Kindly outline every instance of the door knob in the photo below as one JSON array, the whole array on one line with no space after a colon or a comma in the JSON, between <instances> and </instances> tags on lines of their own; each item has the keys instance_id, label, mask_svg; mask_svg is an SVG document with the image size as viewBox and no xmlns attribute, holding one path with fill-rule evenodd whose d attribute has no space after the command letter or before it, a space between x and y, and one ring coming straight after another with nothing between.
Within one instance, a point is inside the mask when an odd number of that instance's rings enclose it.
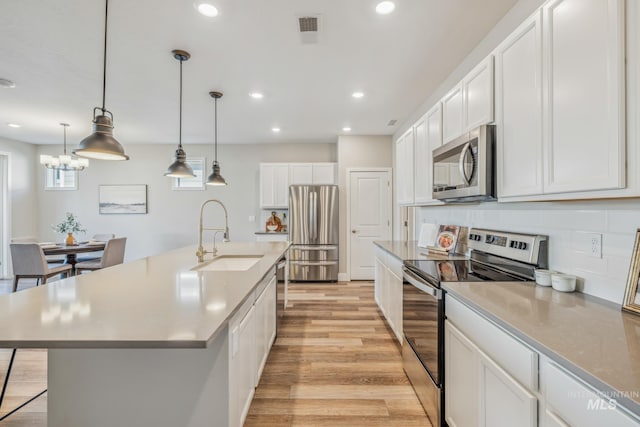
<instances>
[{"instance_id":1,"label":"door knob","mask_svg":"<svg viewBox=\"0 0 640 427\"><path fill-rule=\"evenodd\" d=\"M356 230L352 230L352 233L355 234L358 232Z\"/></svg>"}]
</instances>

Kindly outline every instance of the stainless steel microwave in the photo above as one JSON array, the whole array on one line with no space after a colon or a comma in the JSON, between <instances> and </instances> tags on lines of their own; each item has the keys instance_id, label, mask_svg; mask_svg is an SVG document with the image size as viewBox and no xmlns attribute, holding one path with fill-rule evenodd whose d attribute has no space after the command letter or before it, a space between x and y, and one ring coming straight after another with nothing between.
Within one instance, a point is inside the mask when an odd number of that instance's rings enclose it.
<instances>
[{"instance_id":1,"label":"stainless steel microwave","mask_svg":"<svg viewBox=\"0 0 640 427\"><path fill-rule=\"evenodd\" d=\"M464 134L456 139L433 150L433 198L447 202L467 202L495 200L495 125L483 125Z\"/></svg>"}]
</instances>

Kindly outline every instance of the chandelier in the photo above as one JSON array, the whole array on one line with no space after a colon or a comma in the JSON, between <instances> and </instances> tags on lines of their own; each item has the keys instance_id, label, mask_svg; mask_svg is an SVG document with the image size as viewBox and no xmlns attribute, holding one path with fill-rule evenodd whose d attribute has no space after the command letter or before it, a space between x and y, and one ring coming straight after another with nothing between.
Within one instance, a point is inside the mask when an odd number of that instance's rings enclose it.
<instances>
[{"instance_id":1,"label":"chandelier","mask_svg":"<svg viewBox=\"0 0 640 427\"><path fill-rule=\"evenodd\" d=\"M40 157L40 163L49 169L72 171L80 171L89 166L89 160L85 158L78 158L67 154L66 143L66 130L69 124L65 123L59 123L64 129L64 147L63 154L58 156L42 155Z\"/></svg>"}]
</instances>

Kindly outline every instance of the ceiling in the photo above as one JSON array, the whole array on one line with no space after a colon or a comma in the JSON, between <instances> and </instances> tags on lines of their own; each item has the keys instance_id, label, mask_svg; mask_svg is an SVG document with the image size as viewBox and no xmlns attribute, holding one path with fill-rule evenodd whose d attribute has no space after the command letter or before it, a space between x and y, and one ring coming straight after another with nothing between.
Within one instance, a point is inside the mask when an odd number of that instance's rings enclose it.
<instances>
[{"instance_id":1,"label":"ceiling","mask_svg":"<svg viewBox=\"0 0 640 427\"><path fill-rule=\"evenodd\" d=\"M115 137L125 146L130 143L176 143L178 139L179 62L172 57L171 49L189 50L192 59L184 63L183 143L210 143L213 139L213 101L207 92L220 89L225 95L218 102L219 143L335 142L345 126L352 127L352 134L390 135L415 110L517 1L511 0L396 0L395 12L383 16L375 13L376 0L211 0L221 12L215 19L198 14L193 0L110 0L109 19L106 108L114 113ZM0 77L16 82L15 89L0 88L0 136L37 144L62 142L61 122L69 122L68 141L73 145L91 132L92 110L101 104L104 0L4 0L0 17ZM320 15L320 31L317 44L303 44L297 27L299 15ZM264 92L263 100L251 99L249 92ZM363 99L351 98L354 91L364 91ZM19 123L21 128L9 128L8 123ZM387 126L392 118L398 121L395 126ZM282 129L277 135L271 129L276 126Z\"/></svg>"}]
</instances>

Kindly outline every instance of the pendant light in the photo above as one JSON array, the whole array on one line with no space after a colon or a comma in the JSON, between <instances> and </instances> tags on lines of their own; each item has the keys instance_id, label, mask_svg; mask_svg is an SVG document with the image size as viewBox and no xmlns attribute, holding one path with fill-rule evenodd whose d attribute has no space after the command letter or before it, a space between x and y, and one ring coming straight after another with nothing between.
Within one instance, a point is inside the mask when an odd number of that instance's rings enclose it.
<instances>
[{"instance_id":1,"label":"pendant light","mask_svg":"<svg viewBox=\"0 0 640 427\"><path fill-rule=\"evenodd\" d=\"M89 160L85 158L77 158L73 156L67 155L66 142L66 128L70 126L69 124L65 123L59 123L64 129L64 144L63 155L56 156L44 155L40 155L40 163L49 169L68 171L81 171L89 166Z\"/></svg>"},{"instance_id":2,"label":"pendant light","mask_svg":"<svg viewBox=\"0 0 640 427\"><path fill-rule=\"evenodd\" d=\"M93 133L81 141L78 148L72 153L82 157L105 160L129 160L129 156L124 153L124 149L120 143L113 137L113 114L105 108L106 78L107 36L108 8L108 0L105 0L105 16L104 39L103 66L103 80L102 107L95 107L93 111ZM96 116L96 110L98 110L102 113Z\"/></svg>"},{"instance_id":3,"label":"pendant light","mask_svg":"<svg viewBox=\"0 0 640 427\"><path fill-rule=\"evenodd\" d=\"M220 167L217 160L217 105L218 99L224 95L220 92L216 91L212 91L208 93L214 100L215 107L214 108L214 161L212 167L212 173L208 176L206 184L213 186L218 186L227 185L227 183L220 173Z\"/></svg>"},{"instance_id":4,"label":"pendant light","mask_svg":"<svg viewBox=\"0 0 640 427\"><path fill-rule=\"evenodd\" d=\"M191 167L186 162L186 153L182 147L182 66L183 62L189 59L191 55L187 52L182 50L173 50L172 53L175 59L180 60L180 78L179 101L179 144L175 154L175 160L168 168L164 175L169 177L178 178L193 178L195 175Z\"/></svg>"}]
</instances>

